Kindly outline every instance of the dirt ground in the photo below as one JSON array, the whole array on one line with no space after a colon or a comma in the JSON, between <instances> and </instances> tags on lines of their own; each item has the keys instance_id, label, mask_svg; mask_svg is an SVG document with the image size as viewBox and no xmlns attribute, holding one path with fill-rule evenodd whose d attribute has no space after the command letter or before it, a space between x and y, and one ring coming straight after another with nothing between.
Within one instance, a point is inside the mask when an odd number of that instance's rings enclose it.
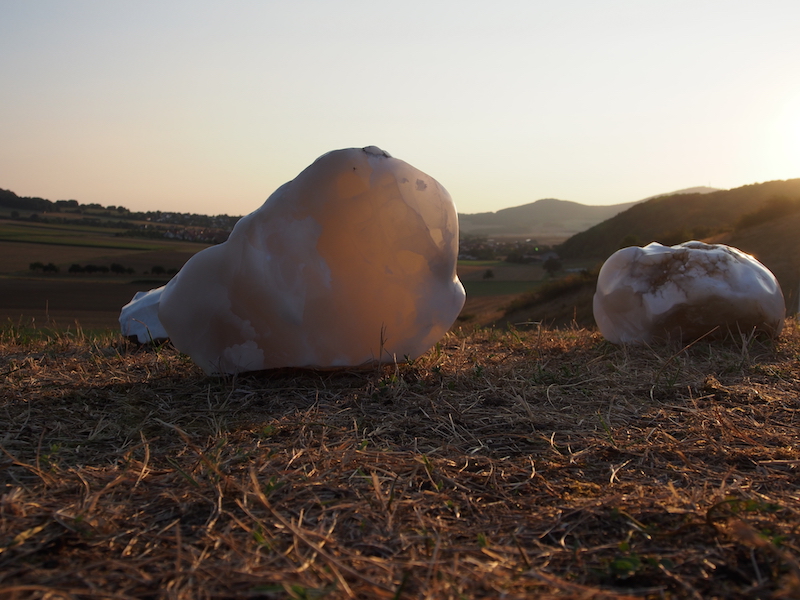
<instances>
[{"instance_id":1,"label":"dirt ground","mask_svg":"<svg viewBox=\"0 0 800 600\"><path fill-rule=\"evenodd\" d=\"M43 326L56 324L61 327L75 327L77 322L81 327L90 329L117 328L120 309L129 302L137 291L145 291L159 286L155 279L150 283L135 283L93 280L78 280L74 281L52 278L0 278L0 323ZM467 297L458 325L473 326L485 326L502 318L505 308L514 298L514 294L508 295Z\"/></svg>"},{"instance_id":2,"label":"dirt ground","mask_svg":"<svg viewBox=\"0 0 800 600\"><path fill-rule=\"evenodd\" d=\"M157 249L148 251L130 249L4 241L0 241L0 323L41 326L57 326L62 328L117 329L120 309L131 300L137 291L145 291L166 283L169 279L156 277L146 274L156 265L168 270L178 270L198 251L204 249L208 245L166 240L156 240ZM135 270L134 275L95 275L67 274L68 267L74 263L82 265L88 264L110 266L113 262ZM32 262L53 263L62 271L56 275L36 275L28 269Z\"/></svg>"},{"instance_id":3,"label":"dirt ground","mask_svg":"<svg viewBox=\"0 0 800 600\"><path fill-rule=\"evenodd\" d=\"M120 309L131 300L135 293L158 287L158 283L130 283L129 279L124 282L89 280L72 281L54 277L50 278L0 278L0 323L35 324L40 326L56 324L61 327L74 327L77 320L83 328L117 328Z\"/></svg>"},{"instance_id":4,"label":"dirt ground","mask_svg":"<svg viewBox=\"0 0 800 600\"><path fill-rule=\"evenodd\" d=\"M481 261L477 264L473 265L466 263L460 263L458 266L458 272L459 276L462 281L482 281L487 270L491 270L494 273L492 279L498 281L537 281L541 279L545 276L545 270L538 264L528 264L508 263L503 261L499 261L489 264Z\"/></svg>"}]
</instances>

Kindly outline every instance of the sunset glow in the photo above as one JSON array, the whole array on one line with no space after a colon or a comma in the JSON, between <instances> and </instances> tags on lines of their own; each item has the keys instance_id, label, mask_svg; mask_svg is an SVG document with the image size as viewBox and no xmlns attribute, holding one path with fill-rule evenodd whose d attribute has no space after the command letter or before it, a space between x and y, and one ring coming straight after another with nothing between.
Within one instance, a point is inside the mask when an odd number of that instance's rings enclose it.
<instances>
[{"instance_id":1,"label":"sunset glow","mask_svg":"<svg viewBox=\"0 0 800 600\"><path fill-rule=\"evenodd\" d=\"M450 191L460 212L490 211L552 197L589 204L613 204L698 185L730 188L760 181L800 177L800 83L798 79L800 2L783 0L760 3L701 2L568 1L557 3L512 1L496 3L409 0L401 10L362 0L339 2L165 2L116 3L39 1L0 4L0 187L24 195L128 206L133 209L246 214L322 153L339 148L377 145L435 177Z\"/></svg>"},{"instance_id":2,"label":"sunset glow","mask_svg":"<svg viewBox=\"0 0 800 600\"><path fill-rule=\"evenodd\" d=\"M797 101L795 107L787 118L786 123L785 141L786 147L786 162L789 164L800 165L800 101Z\"/></svg>"}]
</instances>

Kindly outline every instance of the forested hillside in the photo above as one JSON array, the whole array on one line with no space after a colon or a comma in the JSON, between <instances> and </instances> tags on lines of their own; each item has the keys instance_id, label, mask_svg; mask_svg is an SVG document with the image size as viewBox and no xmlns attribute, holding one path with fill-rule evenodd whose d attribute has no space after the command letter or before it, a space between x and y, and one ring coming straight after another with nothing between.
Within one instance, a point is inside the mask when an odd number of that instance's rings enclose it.
<instances>
[{"instance_id":1,"label":"forested hillside","mask_svg":"<svg viewBox=\"0 0 800 600\"><path fill-rule=\"evenodd\" d=\"M659 197L635 205L623 212L595 226L568 239L558 250L564 258L587 257L603 259L622 247L632 245L644 245L654 240L666 245L671 245L692 239L700 239L734 230L740 219L745 215L758 212L769 202L778 198L792 199L800 197L800 178L783 181L774 181L704 194L690 194Z\"/></svg>"}]
</instances>

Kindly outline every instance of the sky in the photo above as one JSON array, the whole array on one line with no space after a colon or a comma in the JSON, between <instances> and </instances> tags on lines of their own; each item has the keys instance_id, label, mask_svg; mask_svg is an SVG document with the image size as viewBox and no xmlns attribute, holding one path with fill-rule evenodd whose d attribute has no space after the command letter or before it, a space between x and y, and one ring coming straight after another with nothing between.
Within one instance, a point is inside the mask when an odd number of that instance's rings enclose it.
<instances>
[{"instance_id":1,"label":"sky","mask_svg":"<svg viewBox=\"0 0 800 600\"><path fill-rule=\"evenodd\" d=\"M18 194L148 210L239 215L254 211L276 189L330 149L376 145L437 179L451 194L460 213L486 212L552 197L588 204L616 204L694 186L730 187L800 176L800 3L796 0L603 0L485 0L376 2L356 0L206 1L0 0L0 187Z\"/></svg>"}]
</instances>

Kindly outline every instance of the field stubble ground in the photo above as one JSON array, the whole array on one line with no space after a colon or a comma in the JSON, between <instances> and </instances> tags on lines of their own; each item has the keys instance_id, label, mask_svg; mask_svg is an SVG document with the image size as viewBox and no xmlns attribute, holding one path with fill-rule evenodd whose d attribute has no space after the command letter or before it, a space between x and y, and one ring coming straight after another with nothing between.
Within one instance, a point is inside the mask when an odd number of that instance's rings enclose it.
<instances>
[{"instance_id":1,"label":"field stubble ground","mask_svg":"<svg viewBox=\"0 0 800 600\"><path fill-rule=\"evenodd\" d=\"M586 329L453 332L418 360L357 371L321 372L286 370L235 377L208 377L171 347L136 347L116 335L90 338L79 333L44 333L7 326L0 338L2 432L0 446L0 598L796 598L800 593L800 439L800 328L791 320L779 341L762 341L746 335L692 346L616 347Z\"/></svg>"}]
</instances>

